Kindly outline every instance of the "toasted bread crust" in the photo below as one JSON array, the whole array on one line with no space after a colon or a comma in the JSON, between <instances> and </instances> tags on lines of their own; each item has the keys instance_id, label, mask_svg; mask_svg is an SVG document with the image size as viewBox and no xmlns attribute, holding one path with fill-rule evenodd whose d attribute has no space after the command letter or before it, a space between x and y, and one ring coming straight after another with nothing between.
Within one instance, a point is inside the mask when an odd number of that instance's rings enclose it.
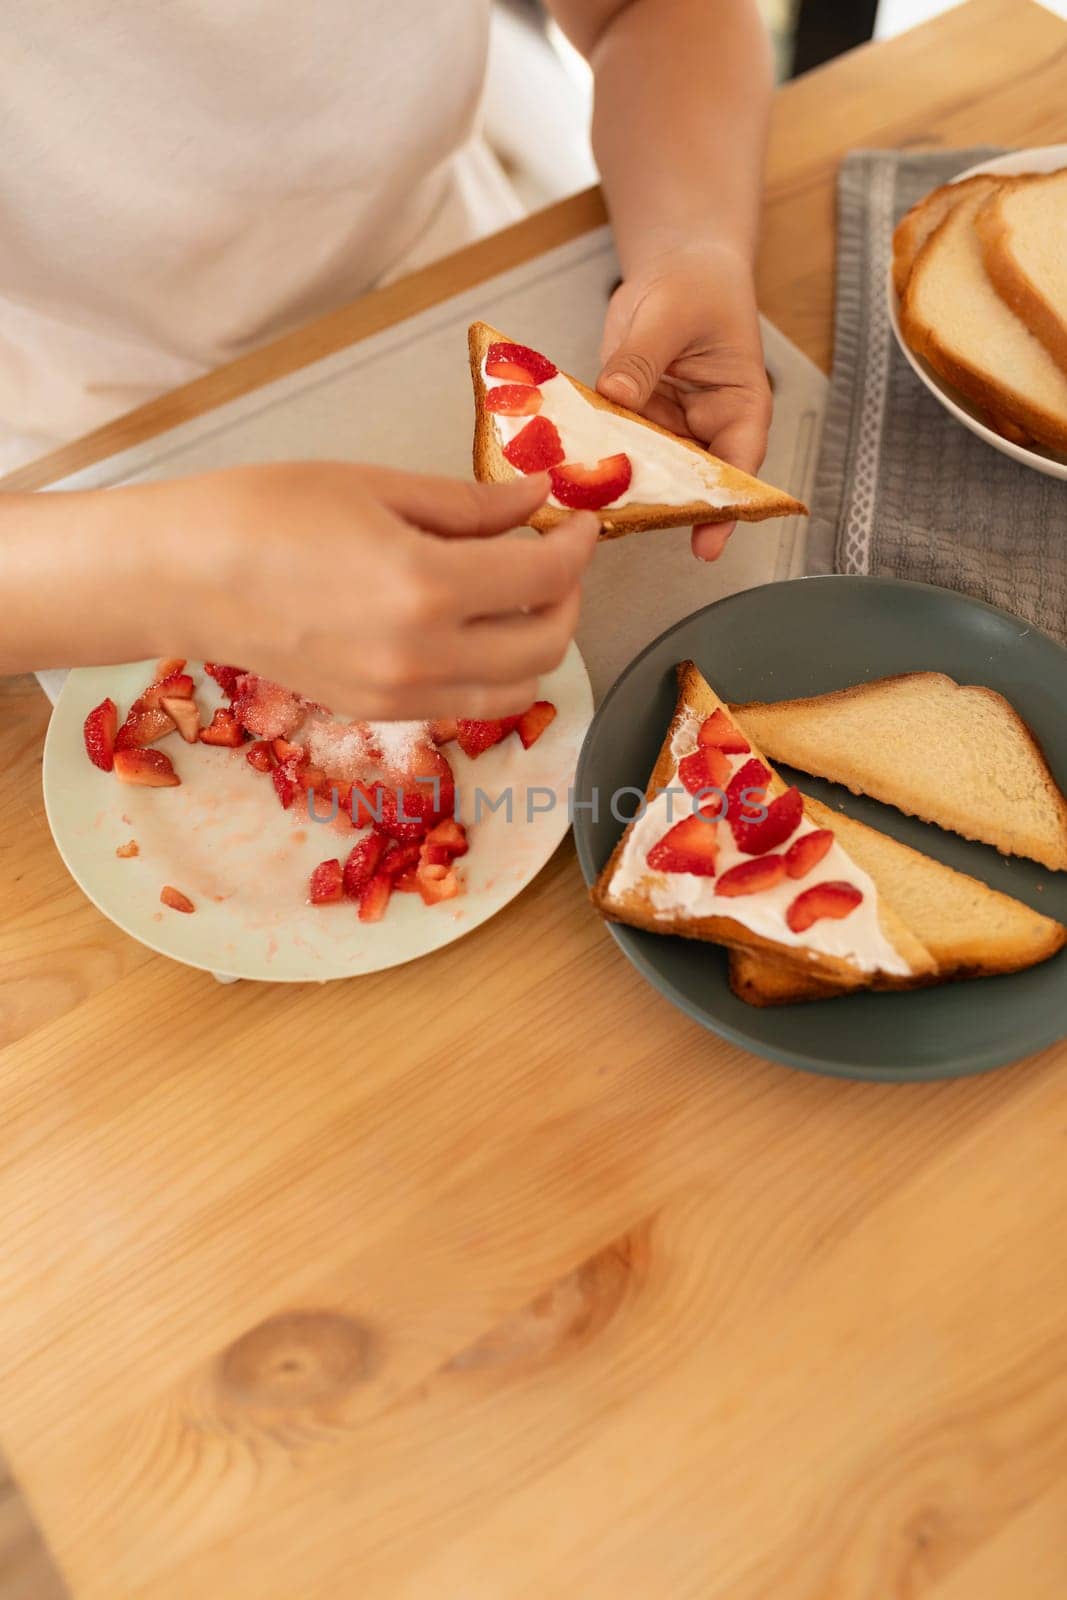
<instances>
[{"instance_id":1,"label":"toasted bread crust","mask_svg":"<svg viewBox=\"0 0 1067 1600\"><path fill-rule=\"evenodd\" d=\"M1045 346L1061 368L1067 373L1067 307L1054 307L1038 289L1007 247L1009 229L1003 214L1002 201L1006 195L1023 185L1063 177L1063 169L1053 173L1024 175L1003 185L977 213L975 226L982 244L986 272L1001 298Z\"/></svg>"},{"instance_id":2,"label":"toasted bread crust","mask_svg":"<svg viewBox=\"0 0 1067 1600\"><path fill-rule=\"evenodd\" d=\"M1067 797L1060 791L1036 734L1004 696L984 685L960 685L945 673L929 671L892 675L824 694L777 702L752 702L730 705L730 712L744 725L746 716L766 708L778 715L835 707L849 701L861 701L887 686L896 682L929 683L962 688L988 699L1012 724L1029 749L1034 766L1056 812L1060 843L1058 849L1045 850L1036 839L1028 841L1032 847L1024 854L1052 870L1067 870ZM951 829L972 840L987 843L1007 855L1025 853L991 820L982 836L969 829L961 812L950 825L945 814L940 820L902 802L900 798L874 794L868 786L869 776L858 764L816 774L843 784L857 795L869 795L921 820Z\"/></svg>"},{"instance_id":3,"label":"toasted bread crust","mask_svg":"<svg viewBox=\"0 0 1067 1600\"><path fill-rule=\"evenodd\" d=\"M724 487L760 491L760 498L714 507L704 500L680 506L633 504L600 512L602 540L630 533L709 522L756 521L808 512L805 504L712 457L722 470ZM481 370L490 343L508 341L507 336L483 322L474 322L468 330L468 349L475 404L473 463L475 477L482 482L506 482L520 475L504 457L491 417L484 406L485 386ZM616 405L568 374L562 374L592 404L671 438L707 461L710 454L694 441L685 440L636 413ZM571 514L567 509L545 505L530 518L530 526L544 533Z\"/></svg>"},{"instance_id":4,"label":"toasted bread crust","mask_svg":"<svg viewBox=\"0 0 1067 1600\"><path fill-rule=\"evenodd\" d=\"M763 951L802 976L816 975L845 989L869 987L876 977L847 960L769 940L730 918L722 917L664 919L656 916L650 901L640 892L612 895L610 885L634 824L628 825L589 894L595 906L606 918L657 933L668 933L742 949ZM707 717L718 706L726 707L702 677L692 660L677 664L678 700L646 790L647 800L652 800L672 779L675 763L669 747L676 731L688 711ZM927 950L884 904L879 903L879 918L885 935L916 971L932 971L935 963ZM787 787L773 770L769 790L775 797ZM753 742L752 755L765 761Z\"/></svg>"}]
</instances>

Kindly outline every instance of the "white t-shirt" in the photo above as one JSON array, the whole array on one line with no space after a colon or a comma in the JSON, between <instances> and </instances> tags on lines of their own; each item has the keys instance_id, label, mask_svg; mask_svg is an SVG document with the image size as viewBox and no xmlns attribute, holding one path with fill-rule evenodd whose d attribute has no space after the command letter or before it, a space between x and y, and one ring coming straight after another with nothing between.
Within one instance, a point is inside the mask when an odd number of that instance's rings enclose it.
<instances>
[{"instance_id":1,"label":"white t-shirt","mask_svg":"<svg viewBox=\"0 0 1067 1600\"><path fill-rule=\"evenodd\" d=\"M471 141L486 59L489 0L81 0L7 0L0 64L0 471L67 439L519 214L487 152Z\"/></svg>"}]
</instances>

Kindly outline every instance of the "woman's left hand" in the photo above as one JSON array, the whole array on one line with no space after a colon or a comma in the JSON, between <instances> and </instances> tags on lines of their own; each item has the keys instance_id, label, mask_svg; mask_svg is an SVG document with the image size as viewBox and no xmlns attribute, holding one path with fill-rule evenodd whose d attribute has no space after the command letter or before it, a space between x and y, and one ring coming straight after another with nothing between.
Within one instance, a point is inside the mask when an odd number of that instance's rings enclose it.
<instances>
[{"instance_id":1,"label":"woman's left hand","mask_svg":"<svg viewBox=\"0 0 1067 1600\"><path fill-rule=\"evenodd\" d=\"M649 256L646 264L617 288L608 308L601 354L603 365L597 387L606 397L682 435L696 439L733 466L756 474L765 454L772 407L771 389L765 369L751 264L741 251L717 241L668 243ZM704 560L715 560L721 553L735 524L708 523L693 528L692 553Z\"/></svg>"}]
</instances>

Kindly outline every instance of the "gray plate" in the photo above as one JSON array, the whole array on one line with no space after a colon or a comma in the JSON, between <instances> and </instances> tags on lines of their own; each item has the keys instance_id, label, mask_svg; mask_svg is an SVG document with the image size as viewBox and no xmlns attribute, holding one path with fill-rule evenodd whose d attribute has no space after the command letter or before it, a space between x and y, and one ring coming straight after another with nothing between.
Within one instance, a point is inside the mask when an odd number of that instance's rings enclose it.
<instances>
[{"instance_id":1,"label":"gray plate","mask_svg":"<svg viewBox=\"0 0 1067 1600\"><path fill-rule=\"evenodd\" d=\"M835 576L800 579L749 589L703 609L666 631L632 662L604 699L584 742L575 783L578 802L600 795L599 815L577 805L574 835L586 882L593 882L623 830L607 804L616 789L646 784L675 704L674 665L691 657L726 700L789 698L820 693L890 674L931 668L1003 692L1035 732L1061 787L1067 788L1067 651L1018 618L952 591L902 580ZM718 947L609 924L611 934L629 959L660 993L706 1027L756 1053L803 1069L850 1078L908 1081L977 1073L1018 1059L1067 1036L1067 952L1019 974L897 994L866 994L764 1010L745 1005L728 990L726 953ZM1058 919L1067 921L1067 876L972 843L830 784L780 769L823 801Z\"/></svg>"}]
</instances>

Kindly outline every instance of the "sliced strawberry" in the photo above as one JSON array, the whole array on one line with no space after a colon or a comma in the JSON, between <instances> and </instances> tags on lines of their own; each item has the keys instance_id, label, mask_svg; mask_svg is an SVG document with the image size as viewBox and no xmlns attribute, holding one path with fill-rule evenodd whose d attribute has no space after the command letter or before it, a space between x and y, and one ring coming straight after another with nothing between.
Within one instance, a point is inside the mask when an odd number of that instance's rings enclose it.
<instances>
[{"instance_id":1,"label":"sliced strawberry","mask_svg":"<svg viewBox=\"0 0 1067 1600\"><path fill-rule=\"evenodd\" d=\"M564 460L564 452L558 431L553 423L545 416L536 416L512 439L503 446L502 453L507 461L520 472L527 474L543 471L555 467Z\"/></svg>"},{"instance_id":2,"label":"sliced strawberry","mask_svg":"<svg viewBox=\"0 0 1067 1600\"><path fill-rule=\"evenodd\" d=\"M432 828L426 839L426 844L446 851L453 858L466 854L469 848L466 828L453 817L445 817Z\"/></svg>"},{"instance_id":3,"label":"sliced strawberry","mask_svg":"<svg viewBox=\"0 0 1067 1600\"><path fill-rule=\"evenodd\" d=\"M384 914L392 891L393 879L384 872L379 872L369 879L359 893L359 920L363 922L375 922L381 919Z\"/></svg>"},{"instance_id":4,"label":"sliced strawberry","mask_svg":"<svg viewBox=\"0 0 1067 1600\"><path fill-rule=\"evenodd\" d=\"M540 389L526 385L504 383L487 390L485 402L487 410L494 413L509 415L533 415L541 410L543 399Z\"/></svg>"},{"instance_id":5,"label":"sliced strawberry","mask_svg":"<svg viewBox=\"0 0 1067 1600\"><path fill-rule=\"evenodd\" d=\"M115 853L116 857L123 859L133 858L139 855L139 845L135 839L131 839L127 843L116 848Z\"/></svg>"},{"instance_id":6,"label":"sliced strawberry","mask_svg":"<svg viewBox=\"0 0 1067 1600\"><path fill-rule=\"evenodd\" d=\"M753 894L771 888L786 877L786 863L783 855L767 854L740 863L723 873L716 881L715 894L731 897Z\"/></svg>"},{"instance_id":7,"label":"sliced strawberry","mask_svg":"<svg viewBox=\"0 0 1067 1600\"><path fill-rule=\"evenodd\" d=\"M261 772L270 772L277 764L270 743L266 741L260 741L252 744L246 752L246 760L257 770Z\"/></svg>"},{"instance_id":8,"label":"sliced strawberry","mask_svg":"<svg viewBox=\"0 0 1067 1600\"><path fill-rule=\"evenodd\" d=\"M826 828L804 834L791 845L785 854L786 870L789 877L799 879L807 875L827 854L834 842L834 833Z\"/></svg>"},{"instance_id":9,"label":"sliced strawberry","mask_svg":"<svg viewBox=\"0 0 1067 1600\"><path fill-rule=\"evenodd\" d=\"M115 751L141 747L155 742L174 730L175 722L161 707L146 707L143 697L134 702L123 724L119 729L115 741Z\"/></svg>"},{"instance_id":10,"label":"sliced strawberry","mask_svg":"<svg viewBox=\"0 0 1067 1600\"><path fill-rule=\"evenodd\" d=\"M549 468L553 495L562 505L576 509L596 509L601 508L622 497L629 487L632 477L632 463L626 454L621 453L602 459L590 468L577 463L567 463Z\"/></svg>"},{"instance_id":11,"label":"sliced strawberry","mask_svg":"<svg viewBox=\"0 0 1067 1600\"><path fill-rule=\"evenodd\" d=\"M192 900L181 891L169 885L165 885L160 891L160 899L161 903L176 911L188 914L195 912L195 906Z\"/></svg>"},{"instance_id":12,"label":"sliced strawberry","mask_svg":"<svg viewBox=\"0 0 1067 1600\"><path fill-rule=\"evenodd\" d=\"M714 876L718 852L718 829L713 808L702 808L701 813L689 815L673 826L650 850L647 858L649 867L657 871L687 873L703 876ZM710 809L710 818L706 813Z\"/></svg>"},{"instance_id":13,"label":"sliced strawberry","mask_svg":"<svg viewBox=\"0 0 1067 1600\"><path fill-rule=\"evenodd\" d=\"M420 887L416 871L406 871L393 879L393 886L394 892L413 893L420 893Z\"/></svg>"},{"instance_id":14,"label":"sliced strawberry","mask_svg":"<svg viewBox=\"0 0 1067 1600\"><path fill-rule=\"evenodd\" d=\"M406 843L394 840L382 856L379 869L393 879L405 873L416 869L420 859L420 844L416 842Z\"/></svg>"},{"instance_id":15,"label":"sliced strawberry","mask_svg":"<svg viewBox=\"0 0 1067 1600\"><path fill-rule=\"evenodd\" d=\"M766 805L766 815L763 820L749 821L743 815L730 821L731 828L738 848L748 855L757 856L777 848L788 840L803 820L803 801L797 788L791 788Z\"/></svg>"},{"instance_id":16,"label":"sliced strawberry","mask_svg":"<svg viewBox=\"0 0 1067 1600\"><path fill-rule=\"evenodd\" d=\"M535 385L545 382L557 375L558 370L552 362L528 346L499 341L491 344L488 349L485 366L487 376L518 384Z\"/></svg>"},{"instance_id":17,"label":"sliced strawberry","mask_svg":"<svg viewBox=\"0 0 1067 1600\"><path fill-rule=\"evenodd\" d=\"M557 711L553 703L546 700L535 701L517 720L517 730L524 748L530 748L556 717Z\"/></svg>"},{"instance_id":18,"label":"sliced strawberry","mask_svg":"<svg viewBox=\"0 0 1067 1600\"><path fill-rule=\"evenodd\" d=\"M237 691L237 680L247 672L244 668L210 662L204 662L205 670L219 685L228 698L233 699Z\"/></svg>"},{"instance_id":19,"label":"sliced strawberry","mask_svg":"<svg viewBox=\"0 0 1067 1600\"><path fill-rule=\"evenodd\" d=\"M734 774L727 787L727 816L732 828L737 823L753 823L756 819L754 814L766 809L768 789L771 779L770 769L761 761L754 758L742 764Z\"/></svg>"},{"instance_id":20,"label":"sliced strawberry","mask_svg":"<svg viewBox=\"0 0 1067 1600\"><path fill-rule=\"evenodd\" d=\"M198 741L201 726L199 710L192 698L179 698L167 696L160 701L160 708L174 721L183 740L189 743L194 743Z\"/></svg>"},{"instance_id":21,"label":"sliced strawberry","mask_svg":"<svg viewBox=\"0 0 1067 1600\"><path fill-rule=\"evenodd\" d=\"M311 874L309 884L309 902L314 905L338 902L343 898L343 878L341 865L338 859L334 858L319 863Z\"/></svg>"},{"instance_id":22,"label":"sliced strawberry","mask_svg":"<svg viewBox=\"0 0 1067 1600\"><path fill-rule=\"evenodd\" d=\"M358 898L363 888L370 880L377 870L388 842L380 833L372 832L359 840L349 853L343 868L343 891L349 897Z\"/></svg>"},{"instance_id":23,"label":"sliced strawberry","mask_svg":"<svg viewBox=\"0 0 1067 1600\"><path fill-rule=\"evenodd\" d=\"M430 785L395 789L382 785L379 787L380 803L380 816L376 824L380 831L394 839L408 842L420 839L425 835L432 821L432 789Z\"/></svg>"},{"instance_id":24,"label":"sliced strawberry","mask_svg":"<svg viewBox=\"0 0 1067 1600\"><path fill-rule=\"evenodd\" d=\"M85 747L89 760L102 771L110 772L113 768L117 725L117 707L110 698L105 698L100 704L91 710L85 721L83 730Z\"/></svg>"},{"instance_id":25,"label":"sliced strawberry","mask_svg":"<svg viewBox=\"0 0 1067 1600\"><path fill-rule=\"evenodd\" d=\"M279 764L295 759L300 765L308 759L306 748L301 745L293 743L281 737L276 737L271 742L271 748L275 759Z\"/></svg>"},{"instance_id":26,"label":"sliced strawberry","mask_svg":"<svg viewBox=\"0 0 1067 1600\"><path fill-rule=\"evenodd\" d=\"M192 697L195 687L193 678L188 674L179 672L170 674L150 685L139 698L137 704L152 708L160 707L164 698L177 698L188 699Z\"/></svg>"},{"instance_id":27,"label":"sliced strawberry","mask_svg":"<svg viewBox=\"0 0 1067 1600\"><path fill-rule=\"evenodd\" d=\"M289 736L306 716L306 706L298 697L272 680L264 679L253 673L245 673L238 678L232 705L232 709L238 721L257 738L269 739Z\"/></svg>"},{"instance_id":28,"label":"sliced strawberry","mask_svg":"<svg viewBox=\"0 0 1067 1600\"><path fill-rule=\"evenodd\" d=\"M438 871L421 862L415 876L418 890L426 905L433 905L455 897L459 894L460 884L454 867L448 867Z\"/></svg>"},{"instance_id":29,"label":"sliced strawberry","mask_svg":"<svg viewBox=\"0 0 1067 1600\"><path fill-rule=\"evenodd\" d=\"M493 719L477 720L460 718L457 724L457 741L461 749L469 758L476 758L486 750L499 743L510 731L505 725L503 719Z\"/></svg>"},{"instance_id":30,"label":"sliced strawberry","mask_svg":"<svg viewBox=\"0 0 1067 1600\"><path fill-rule=\"evenodd\" d=\"M725 754L718 748L707 744L681 760L678 767L678 777L681 784L692 796L704 790L714 789L724 794L730 775L730 764Z\"/></svg>"},{"instance_id":31,"label":"sliced strawberry","mask_svg":"<svg viewBox=\"0 0 1067 1600\"><path fill-rule=\"evenodd\" d=\"M115 751L114 772L121 782L132 785L154 787L167 787L178 786L181 781L174 769L169 757L164 752L135 747Z\"/></svg>"},{"instance_id":32,"label":"sliced strawberry","mask_svg":"<svg viewBox=\"0 0 1067 1600\"><path fill-rule=\"evenodd\" d=\"M163 658L157 663L152 682L158 683L176 674L183 672L186 665L186 658Z\"/></svg>"},{"instance_id":33,"label":"sliced strawberry","mask_svg":"<svg viewBox=\"0 0 1067 1600\"><path fill-rule=\"evenodd\" d=\"M232 710L225 708L218 708L215 712L211 723L208 727L202 728L199 735L200 741L210 745L237 748L244 742L245 733Z\"/></svg>"},{"instance_id":34,"label":"sliced strawberry","mask_svg":"<svg viewBox=\"0 0 1067 1600\"><path fill-rule=\"evenodd\" d=\"M294 759L274 766L271 772L272 781L277 795L283 809L289 809L300 790L299 765Z\"/></svg>"},{"instance_id":35,"label":"sliced strawberry","mask_svg":"<svg viewBox=\"0 0 1067 1600\"><path fill-rule=\"evenodd\" d=\"M360 828L370 825L377 825L380 821L384 811L382 785L366 785L358 780L352 783L348 812L355 827Z\"/></svg>"},{"instance_id":36,"label":"sliced strawberry","mask_svg":"<svg viewBox=\"0 0 1067 1600\"><path fill-rule=\"evenodd\" d=\"M800 893L787 909L786 918L789 927L795 933L804 933L818 920L828 918L840 920L846 917L861 903L863 897L862 890L850 883L839 880L816 885Z\"/></svg>"},{"instance_id":37,"label":"sliced strawberry","mask_svg":"<svg viewBox=\"0 0 1067 1600\"><path fill-rule=\"evenodd\" d=\"M430 734L435 744L440 745L454 740L457 736L458 726L456 719L438 719L430 723Z\"/></svg>"},{"instance_id":38,"label":"sliced strawberry","mask_svg":"<svg viewBox=\"0 0 1067 1600\"><path fill-rule=\"evenodd\" d=\"M748 753L752 748L740 731L721 708L717 708L702 724L698 738L698 746L713 746L728 754Z\"/></svg>"}]
</instances>

